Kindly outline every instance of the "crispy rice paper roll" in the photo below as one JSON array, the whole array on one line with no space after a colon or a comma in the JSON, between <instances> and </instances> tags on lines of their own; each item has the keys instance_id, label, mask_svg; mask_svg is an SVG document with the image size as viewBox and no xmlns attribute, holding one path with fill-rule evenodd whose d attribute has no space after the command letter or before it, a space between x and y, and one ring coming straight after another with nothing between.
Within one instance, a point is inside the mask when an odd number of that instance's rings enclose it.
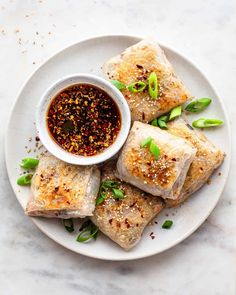
<instances>
[{"instance_id":1,"label":"crispy rice paper roll","mask_svg":"<svg viewBox=\"0 0 236 295\"><path fill-rule=\"evenodd\" d=\"M117 176L121 179L132 184L145 191L155 196L160 196L164 198L177 199L183 185L189 167L195 155L196 151L192 144L181 138L173 135L159 128L140 122L134 122L132 129L119 157L117 164ZM161 150L158 159L150 152L149 147L143 148L139 144L148 137L151 137L156 146Z\"/></svg>"},{"instance_id":2,"label":"crispy rice paper roll","mask_svg":"<svg viewBox=\"0 0 236 295\"><path fill-rule=\"evenodd\" d=\"M197 151L188 171L184 184L179 197L175 200L166 199L166 204L171 207L179 205L183 202L191 195L205 184L212 174L216 168L218 168L222 163L224 159L224 153L219 149L212 144L202 132L194 129L182 118L178 119L168 123L168 132L174 135L182 138L193 144Z\"/></svg>"},{"instance_id":3,"label":"crispy rice paper roll","mask_svg":"<svg viewBox=\"0 0 236 295\"><path fill-rule=\"evenodd\" d=\"M31 182L31 196L26 209L26 213L31 216L57 217L60 218L71 218L91 216L95 207L95 201L99 189L100 181L100 171L95 166L79 166L68 164L50 155L41 157L40 161Z\"/></svg>"},{"instance_id":4,"label":"crispy rice paper roll","mask_svg":"<svg viewBox=\"0 0 236 295\"><path fill-rule=\"evenodd\" d=\"M157 42L147 39L140 42L128 48L122 53L108 60L103 66L103 70L106 76L110 79L115 79L120 81L126 85L139 81L142 81L148 84L148 78L151 72L155 72L157 76L159 85L159 97L154 101L149 95L147 89L145 91L138 93L132 93L127 89L121 90L128 103L131 111L132 121L141 121L147 123L159 116L169 111L173 108L186 102L191 96L180 79L176 74L172 66L166 57L164 52L160 47Z\"/></svg>"},{"instance_id":5,"label":"crispy rice paper roll","mask_svg":"<svg viewBox=\"0 0 236 295\"><path fill-rule=\"evenodd\" d=\"M111 191L108 191L105 199L102 204L97 205L91 220L97 225L102 232L115 242L125 249L128 250L135 246L139 241L146 226L164 207L164 203L161 198L154 197L125 182L120 182L115 176L114 172L116 168L116 162L112 161L104 166L102 172L102 181L109 180L117 181L119 184L119 188L123 191L125 196L124 199L118 200L114 199Z\"/></svg>"}]
</instances>

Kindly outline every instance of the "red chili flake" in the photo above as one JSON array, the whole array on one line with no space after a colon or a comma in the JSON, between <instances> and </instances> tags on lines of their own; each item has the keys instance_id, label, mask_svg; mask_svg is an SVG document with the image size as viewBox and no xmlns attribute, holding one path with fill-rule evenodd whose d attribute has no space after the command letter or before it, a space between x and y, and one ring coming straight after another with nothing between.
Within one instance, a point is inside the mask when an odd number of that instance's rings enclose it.
<instances>
[{"instance_id":1,"label":"red chili flake","mask_svg":"<svg viewBox=\"0 0 236 295\"><path fill-rule=\"evenodd\" d=\"M144 122L145 118L145 114L146 113L142 112L142 119Z\"/></svg>"}]
</instances>

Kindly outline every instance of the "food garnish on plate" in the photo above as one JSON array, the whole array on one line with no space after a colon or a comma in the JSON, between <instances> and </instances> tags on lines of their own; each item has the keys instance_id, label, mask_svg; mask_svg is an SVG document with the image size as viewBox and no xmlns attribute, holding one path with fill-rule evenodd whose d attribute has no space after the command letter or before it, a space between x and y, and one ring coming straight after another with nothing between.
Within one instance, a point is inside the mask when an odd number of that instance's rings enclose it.
<instances>
[{"instance_id":1,"label":"food garnish on plate","mask_svg":"<svg viewBox=\"0 0 236 295\"><path fill-rule=\"evenodd\" d=\"M31 181L31 192L30 199L27 205L26 213L31 216L38 216L64 218L73 218L91 216L95 208L95 202L100 183L100 172L98 168L94 166L79 166L68 164L50 155L45 155L40 158L38 166Z\"/></svg>"},{"instance_id":2,"label":"food garnish on plate","mask_svg":"<svg viewBox=\"0 0 236 295\"><path fill-rule=\"evenodd\" d=\"M111 161L102 168L102 184L107 181L111 184L111 189L106 190L104 199L101 203L97 205L92 217L90 217L94 224L96 224L101 231L124 249L128 250L135 246L140 240L143 230L147 225L164 207L164 203L161 198L155 197L152 196L127 183L121 181L115 176L114 172L116 168L116 161ZM118 184L119 190L123 192L123 197L119 199L114 195L114 191L112 188L111 181L113 185Z\"/></svg>"},{"instance_id":3,"label":"food garnish on plate","mask_svg":"<svg viewBox=\"0 0 236 295\"><path fill-rule=\"evenodd\" d=\"M181 138L173 135L157 127L136 121L133 125L127 140L118 159L117 165L118 177L123 180L130 183L147 192L155 196L161 196L164 198L177 199L183 185L189 167L195 155L196 151L192 144Z\"/></svg>"},{"instance_id":4,"label":"food garnish on plate","mask_svg":"<svg viewBox=\"0 0 236 295\"><path fill-rule=\"evenodd\" d=\"M172 66L166 57L165 54L158 44L158 43L152 40L146 39L128 48L123 52L107 61L103 66L103 71L107 76L122 92L127 101L131 111L132 121L141 121L147 123L165 113L166 113L175 107L184 103L190 98L190 94L180 79L176 74Z\"/></svg>"}]
</instances>

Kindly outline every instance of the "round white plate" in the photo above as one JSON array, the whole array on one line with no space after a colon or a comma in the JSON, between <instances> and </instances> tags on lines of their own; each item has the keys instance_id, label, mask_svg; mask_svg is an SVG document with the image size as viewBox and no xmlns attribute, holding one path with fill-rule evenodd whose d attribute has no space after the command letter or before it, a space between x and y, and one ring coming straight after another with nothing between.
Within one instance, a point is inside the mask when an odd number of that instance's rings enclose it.
<instances>
[{"instance_id":1,"label":"round white plate","mask_svg":"<svg viewBox=\"0 0 236 295\"><path fill-rule=\"evenodd\" d=\"M214 174L210 185L206 185L191 198L179 208L171 209L166 209L156 218L157 224L147 226L140 243L133 249L127 252L103 235L99 235L97 241L84 244L76 242L79 226L77 222L75 231L72 235L65 231L59 219L32 218L35 224L47 235L58 243L71 250L84 255L96 258L111 260L126 260L137 259L159 253L181 242L198 228L210 214L218 201L226 181L230 160L230 137L228 120L221 100L205 76L192 63L172 49L162 46L168 58L192 94L198 98L203 97L213 97L213 102L209 108L199 115L192 115L188 118L192 120L203 116L223 119L225 123L222 127L205 131L208 137L219 147L224 150L227 155L223 164ZM63 76L81 72L104 76L100 68L106 60L121 52L129 46L138 42L141 38L129 36L105 36L94 38L77 43L63 50L44 63L28 80L17 99L11 114L5 141L6 164L11 184L19 202L25 208L30 192L29 188L17 186L16 181L22 171L18 165L22 159L28 155L25 150L32 149L29 155L33 156L36 132L34 122L37 102L48 87ZM165 219L172 219L174 224L170 230L161 229L161 225ZM155 240L150 237L151 231L155 236ZM220 170L221 176L217 175ZM34 138L29 142L30 137Z\"/></svg>"}]
</instances>

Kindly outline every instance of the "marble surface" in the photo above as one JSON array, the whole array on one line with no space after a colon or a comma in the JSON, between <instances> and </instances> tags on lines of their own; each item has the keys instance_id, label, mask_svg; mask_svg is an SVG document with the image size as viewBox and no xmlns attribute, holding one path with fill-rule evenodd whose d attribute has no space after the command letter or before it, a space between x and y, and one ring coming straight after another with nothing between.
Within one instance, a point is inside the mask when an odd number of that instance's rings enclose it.
<instances>
[{"instance_id":1,"label":"marble surface","mask_svg":"<svg viewBox=\"0 0 236 295\"><path fill-rule=\"evenodd\" d=\"M0 237L0 295L31 294L37 295L46 294L83 294L90 295L97 294L106 295L126 294L191 295L232 295L236 294L236 201L235 197L236 191L235 182L236 174L235 153L233 149L231 170L226 187L216 208L204 224L192 235L182 243L170 250L150 258L127 262L108 262L87 258L73 253L56 244L37 229L24 214L14 195L9 183L5 167L3 146L6 123L17 94L29 75L45 60L60 49L81 39L96 35L109 34L136 34L157 36L161 42L174 48L193 60L205 73L215 85L224 101L230 117L233 136L236 129L236 104L235 99L236 53L236 4L235 0L164 1L158 0L122 0L118 1L110 0L79 1L73 0L10 1L0 0L0 112L2 125L0 129L1 150L0 155L0 202L1 214Z\"/></svg>"}]
</instances>

